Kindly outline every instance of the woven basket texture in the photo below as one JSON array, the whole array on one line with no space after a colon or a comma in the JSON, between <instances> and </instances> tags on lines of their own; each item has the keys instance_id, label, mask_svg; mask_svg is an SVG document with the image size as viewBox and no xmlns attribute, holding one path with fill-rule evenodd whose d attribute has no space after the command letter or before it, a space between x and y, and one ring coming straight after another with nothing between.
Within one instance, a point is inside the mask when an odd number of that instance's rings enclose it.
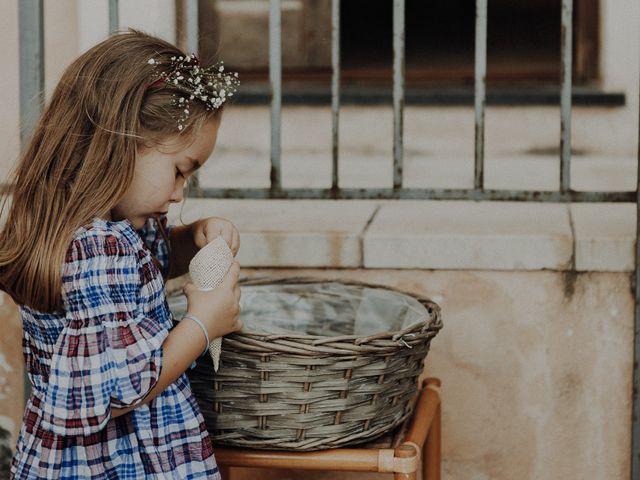
<instances>
[{"instance_id":1,"label":"woven basket texture","mask_svg":"<svg viewBox=\"0 0 640 480\"><path fill-rule=\"evenodd\" d=\"M261 449L306 451L326 449L370 441L399 425L411 415L417 392L417 383L432 339L442 327L440 307L432 301L392 289L360 283L302 278L256 279L242 283L243 298L251 288L268 286L275 295L304 299L306 305L312 304L312 318L303 325L306 332L300 332L300 325L287 325L297 314L294 300L280 319L277 300L268 316L277 319L276 332L254 331L246 321L242 332L224 336L220 369L214 373L210 357L202 357L189 375L193 390L215 443ZM348 307L353 305L352 293L359 289L410 299L421 309L419 320L394 331L356 332L353 313ZM327 284L333 288L333 307L327 309L322 303L322 295L316 300L307 287ZM334 294L345 289L344 309L339 308L342 300ZM242 316L251 316L251 306L244 305ZM398 326L398 318L389 320L389 326ZM262 313L253 311L258 319ZM299 314L310 316L308 311Z\"/></svg>"}]
</instances>

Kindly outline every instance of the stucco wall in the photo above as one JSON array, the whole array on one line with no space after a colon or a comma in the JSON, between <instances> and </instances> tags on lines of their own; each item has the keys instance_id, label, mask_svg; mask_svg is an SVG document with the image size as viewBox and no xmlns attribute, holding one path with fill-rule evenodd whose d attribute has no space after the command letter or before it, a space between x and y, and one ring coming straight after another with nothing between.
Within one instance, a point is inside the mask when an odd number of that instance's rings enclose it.
<instances>
[{"instance_id":1,"label":"stucco wall","mask_svg":"<svg viewBox=\"0 0 640 480\"><path fill-rule=\"evenodd\" d=\"M368 270L346 271L260 271L255 273L276 275L309 274L323 277L355 279L395 287L429 296L443 308L444 328L434 340L426 365L427 374L443 379L443 479L533 479L627 479L629 474L631 377L633 329L633 304L627 274L581 274L576 277L574 294L565 296L567 276L554 272L404 271ZM260 478L279 479L300 477L292 472L279 471ZM305 474L305 478L348 478L341 474ZM375 475L355 474L349 478L379 478ZM246 470L240 478L255 478Z\"/></svg>"},{"instance_id":2,"label":"stucco wall","mask_svg":"<svg viewBox=\"0 0 640 480\"><path fill-rule=\"evenodd\" d=\"M567 296L567 282L575 281L564 273L543 271L536 272L383 270L246 270L246 274L279 276L300 275L353 279L395 287L431 297L443 308L444 328L433 341L426 367L427 374L442 378L443 418L443 479L536 480L594 478L611 480L628 478L629 469L633 324L633 306L628 273L586 273L576 275L573 294ZM19 350L19 327L6 303L2 311L4 335L0 338L0 396L0 410L7 426L19 425L22 386L20 376L22 359ZM300 478L295 472L273 471L260 474L269 479ZM305 478L349 478L328 473L305 474ZM255 473L238 471L240 478L255 479ZM360 474L350 478L377 478Z\"/></svg>"},{"instance_id":3,"label":"stucco wall","mask_svg":"<svg viewBox=\"0 0 640 480\"><path fill-rule=\"evenodd\" d=\"M19 430L24 406L23 383L23 360L21 342L22 335L19 315L14 304L4 292L0 292L0 319L2 331L0 338L0 427L12 433L12 449L15 445L16 435Z\"/></svg>"},{"instance_id":4,"label":"stucco wall","mask_svg":"<svg viewBox=\"0 0 640 480\"><path fill-rule=\"evenodd\" d=\"M277 275L304 274L351 278L391 285L432 297L443 307L445 327L435 340L426 366L429 373L443 380L443 471L445 479L565 479L582 478L625 479L629 477L631 378L633 330L633 303L628 272L571 274L553 271L495 271L369 270L357 269L317 271L297 270L253 271ZM626 92L627 107L576 109L574 116L574 145L617 164L619 158L635 162L638 128L639 4L633 0L602 0L602 87ZM433 159L428 177L438 179L447 158L466 158L472 162L473 110L454 108L408 108L405 145L419 145L412 155ZM62 69L79 53L106 32L105 1L91 0L92 7L77 8L77 0L64 0L64 7L56 8L46 1L47 74L46 85L49 93ZM554 148L559 137L559 112L550 108L494 108L487 111L487 157L513 158L525 150ZM0 179L13 164L18 154L18 92L17 0L0 1L0 44L5 74L0 76L0 148ZM14 442L22 411L22 364L19 318L6 296L0 295L0 426L12 432ZM386 160L375 164L386 170L390 156L390 113L381 107L347 112L343 118L348 129L342 145L365 145L362 155L369 169L373 155ZM253 144L245 145L234 136L263 141L265 166L268 159L268 114L264 108L230 110L221 144L237 157L250 158L256 151ZM305 144L293 152L298 159L306 155L309 141L320 138L326 152L330 152L329 118L327 114L321 139L315 124L304 134L292 128L283 132L286 153L288 135ZM311 124L308 110L298 108L289 114L300 125ZM294 472L271 472L267 478L299 478ZM308 478L349 478L345 475L315 473ZM124 14L134 17L150 5L139 3L139 8ZM149 15L149 29L162 20ZM381 142L380 127L389 134ZM244 478L255 478L254 474L243 472ZM365 478L361 473L350 478Z\"/></svg>"}]
</instances>

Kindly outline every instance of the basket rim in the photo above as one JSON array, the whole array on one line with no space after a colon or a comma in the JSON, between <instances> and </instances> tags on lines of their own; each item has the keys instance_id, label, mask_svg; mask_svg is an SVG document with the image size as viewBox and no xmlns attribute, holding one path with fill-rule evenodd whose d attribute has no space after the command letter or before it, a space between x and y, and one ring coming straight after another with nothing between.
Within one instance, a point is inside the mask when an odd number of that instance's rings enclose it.
<instances>
[{"instance_id":1,"label":"basket rim","mask_svg":"<svg viewBox=\"0 0 640 480\"><path fill-rule=\"evenodd\" d=\"M343 285L393 291L412 297L432 313L431 317L408 326L403 329L376 333L368 336L356 335L343 335L339 336L275 333L247 330L232 333L224 338L237 339L242 338L286 344L290 340L300 344L301 342L315 349L319 348L327 353L338 353L337 351L333 351L337 344L342 346L346 343L350 343L355 347L367 345L370 347L386 350L390 347L396 346L400 343L410 348L412 343L423 341L424 336L434 336L442 327L442 317L440 305L423 296L397 288L353 280L347 280L332 278L324 278L309 276L300 276L276 278L265 276L259 277L242 277L238 283L242 286L254 286L280 284L284 285L326 283L338 283Z\"/></svg>"}]
</instances>

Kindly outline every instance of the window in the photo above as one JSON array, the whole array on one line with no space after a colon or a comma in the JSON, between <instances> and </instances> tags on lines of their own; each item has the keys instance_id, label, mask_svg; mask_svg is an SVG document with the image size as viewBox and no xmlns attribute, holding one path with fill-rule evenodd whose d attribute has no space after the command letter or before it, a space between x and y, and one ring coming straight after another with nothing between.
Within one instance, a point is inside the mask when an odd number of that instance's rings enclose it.
<instances>
[{"instance_id":1,"label":"window","mask_svg":"<svg viewBox=\"0 0 640 480\"><path fill-rule=\"evenodd\" d=\"M504 85L515 86L558 85L560 71L560 28L561 2L557 0L530 0L523 2L508 0L490 0L489 4L487 43L487 76L489 86ZM474 56L475 2L471 0L406 0L406 81L408 89L438 86L467 86L473 84ZM229 67L241 71L245 85L266 85L268 81L268 30L269 0L215 0L200 2L201 51L206 57L222 56ZM341 5L341 52L342 80L344 85L386 86L391 84L392 46L392 0L344 0ZM331 74L331 0L282 0L283 75L285 86L329 85ZM598 52L598 0L575 0L574 12L574 85L588 85L597 80Z\"/></svg>"}]
</instances>

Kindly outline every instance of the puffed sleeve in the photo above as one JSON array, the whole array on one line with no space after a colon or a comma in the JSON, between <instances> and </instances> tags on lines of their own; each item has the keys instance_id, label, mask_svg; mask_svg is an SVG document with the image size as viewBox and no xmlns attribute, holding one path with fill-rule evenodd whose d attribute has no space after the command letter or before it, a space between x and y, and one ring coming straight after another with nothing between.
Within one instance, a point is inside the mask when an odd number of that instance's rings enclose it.
<instances>
[{"instance_id":1,"label":"puffed sleeve","mask_svg":"<svg viewBox=\"0 0 640 480\"><path fill-rule=\"evenodd\" d=\"M43 411L42 426L62 435L86 435L100 431L111 417L111 407L125 407L141 401L157 382L162 365L162 345L168 333L155 319L146 317L138 304L141 280L135 247L126 239L110 233L102 232L74 240L63 269L63 302L65 310L65 325L55 345L51 361L49 378L42 404Z\"/></svg>"},{"instance_id":2,"label":"puffed sleeve","mask_svg":"<svg viewBox=\"0 0 640 480\"><path fill-rule=\"evenodd\" d=\"M157 218L149 218L143 227L137 231L143 241L154 257L160 264L163 276L167 277L169 270L170 251L169 240L173 226L168 225L167 216L162 216Z\"/></svg>"}]
</instances>

